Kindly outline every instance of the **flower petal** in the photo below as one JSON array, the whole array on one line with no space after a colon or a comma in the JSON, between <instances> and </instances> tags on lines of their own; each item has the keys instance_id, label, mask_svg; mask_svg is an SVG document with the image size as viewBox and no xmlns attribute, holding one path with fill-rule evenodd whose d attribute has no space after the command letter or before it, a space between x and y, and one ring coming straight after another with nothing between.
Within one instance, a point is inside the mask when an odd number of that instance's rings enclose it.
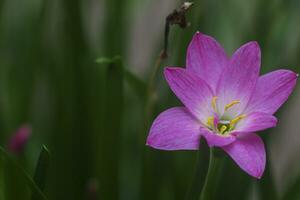
<instances>
[{"instance_id":1,"label":"flower petal","mask_svg":"<svg viewBox=\"0 0 300 200\"><path fill-rule=\"evenodd\" d=\"M217 95L219 98L219 109L222 114L224 111L225 105L237 100L241 102L240 103L232 107L229 111L237 114L243 111L248 102L255 87L258 78L260 66L260 55L261 57L260 49L257 42L249 42L238 49L231 58L230 63L223 72L218 83L217 91Z\"/></svg>"},{"instance_id":2,"label":"flower petal","mask_svg":"<svg viewBox=\"0 0 300 200\"><path fill-rule=\"evenodd\" d=\"M229 60L224 50L220 44L213 38L209 36L203 34L198 31L194 36L188 48L187 53L186 66L187 70L192 72L199 76L203 80L210 85L213 90L215 91L219 78L223 70L228 63Z\"/></svg>"},{"instance_id":3,"label":"flower petal","mask_svg":"<svg viewBox=\"0 0 300 200\"><path fill-rule=\"evenodd\" d=\"M234 142L236 139L235 135L220 135L212 132L205 128L201 127L201 135L203 135L206 140L209 147L220 147L228 145Z\"/></svg>"},{"instance_id":4,"label":"flower petal","mask_svg":"<svg viewBox=\"0 0 300 200\"><path fill-rule=\"evenodd\" d=\"M157 149L168 150L193 150L199 148L200 136L200 122L191 114L189 112L185 107L175 107L167 110L163 112L157 117L153 123L148 136L147 141L147 145Z\"/></svg>"},{"instance_id":5,"label":"flower petal","mask_svg":"<svg viewBox=\"0 0 300 200\"><path fill-rule=\"evenodd\" d=\"M211 102L213 96L210 87L201 79L197 76L186 71L184 68L169 67L164 70L165 77L170 87L175 94L182 102L188 109L197 119L201 120L202 123L206 123L207 118L212 115Z\"/></svg>"},{"instance_id":6,"label":"flower petal","mask_svg":"<svg viewBox=\"0 0 300 200\"><path fill-rule=\"evenodd\" d=\"M264 144L261 138L255 134L251 134L244 137L240 138L239 138L233 143L227 146L222 147L224 151L228 153L233 160L235 161L238 166L250 175L257 178L261 178L265 168L266 160L266 154L264 146Z\"/></svg>"},{"instance_id":7,"label":"flower petal","mask_svg":"<svg viewBox=\"0 0 300 200\"><path fill-rule=\"evenodd\" d=\"M272 114L274 114L277 110L287 99L293 90L296 84L297 78L297 74L289 70L278 70L271 72L262 76L258 79L256 87L247 107L245 113L258 111Z\"/></svg>"},{"instance_id":8,"label":"flower petal","mask_svg":"<svg viewBox=\"0 0 300 200\"><path fill-rule=\"evenodd\" d=\"M259 112L255 112L250 114L249 114L239 122L238 123L235 128L233 133L231 134L248 133L255 132L264 130L270 128L275 127L277 124L277 120L275 116L265 113Z\"/></svg>"}]
</instances>

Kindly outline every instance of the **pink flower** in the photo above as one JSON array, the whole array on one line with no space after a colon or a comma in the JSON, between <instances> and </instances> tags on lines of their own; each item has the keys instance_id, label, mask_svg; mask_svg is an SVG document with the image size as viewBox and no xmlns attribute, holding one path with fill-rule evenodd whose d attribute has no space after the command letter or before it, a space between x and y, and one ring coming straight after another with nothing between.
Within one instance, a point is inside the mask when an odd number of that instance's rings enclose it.
<instances>
[{"instance_id":1,"label":"pink flower","mask_svg":"<svg viewBox=\"0 0 300 200\"><path fill-rule=\"evenodd\" d=\"M277 126L277 120L274 114L287 99L296 85L297 74L289 70L278 70L259 76L261 57L259 45L255 42L249 42L238 49L229 59L224 50L216 40L211 37L198 32L194 36L188 48L186 63L186 68L168 67L164 70L165 77L171 89L185 106L171 108L161 113L154 121L147 139L147 145L157 149L166 150L198 150L200 138L204 137L210 147L220 147L247 173L257 178L261 178L265 168L266 154L263 142L256 132Z\"/></svg>"},{"instance_id":2,"label":"pink flower","mask_svg":"<svg viewBox=\"0 0 300 200\"><path fill-rule=\"evenodd\" d=\"M8 146L9 151L10 151L16 154L21 154L19 153L23 152L24 148L28 141L31 134L31 129L29 126L25 125L24 125L18 129L12 136L9 141Z\"/></svg>"}]
</instances>

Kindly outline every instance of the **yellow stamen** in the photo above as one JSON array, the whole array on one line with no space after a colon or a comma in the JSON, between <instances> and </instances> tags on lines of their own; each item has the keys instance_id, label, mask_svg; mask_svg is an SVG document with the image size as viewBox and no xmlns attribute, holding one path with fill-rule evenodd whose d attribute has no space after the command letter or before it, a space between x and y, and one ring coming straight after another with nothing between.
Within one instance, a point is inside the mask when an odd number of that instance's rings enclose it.
<instances>
[{"instance_id":1,"label":"yellow stamen","mask_svg":"<svg viewBox=\"0 0 300 200\"><path fill-rule=\"evenodd\" d=\"M225 111L226 111L233 106L240 103L240 101L236 100L235 100L230 103L226 105L225 106Z\"/></svg>"},{"instance_id":2,"label":"yellow stamen","mask_svg":"<svg viewBox=\"0 0 300 200\"><path fill-rule=\"evenodd\" d=\"M242 119L246 117L246 115L244 114L241 115L235 118L230 121L230 127L234 126L234 125L240 121Z\"/></svg>"},{"instance_id":3,"label":"yellow stamen","mask_svg":"<svg viewBox=\"0 0 300 200\"><path fill-rule=\"evenodd\" d=\"M214 117L212 116L213 117L209 117L207 120L207 125L212 128L214 128Z\"/></svg>"},{"instance_id":4,"label":"yellow stamen","mask_svg":"<svg viewBox=\"0 0 300 200\"><path fill-rule=\"evenodd\" d=\"M223 134L224 134L225 130L226 132L227 126L226 125L222 125L220 129L220 133Z\"/></svg>"},{"instance_id":5,"label":"yellow stamen","mask_svg":"<svg viewBox=\"0 0 300 200\"><path fill-rule=\"evenodd\" d=\"M211 104L214 111L217 112L217 106L216 102L218 98L219 97L215 96L212 98Z\"/></svg>"}]
</instances>

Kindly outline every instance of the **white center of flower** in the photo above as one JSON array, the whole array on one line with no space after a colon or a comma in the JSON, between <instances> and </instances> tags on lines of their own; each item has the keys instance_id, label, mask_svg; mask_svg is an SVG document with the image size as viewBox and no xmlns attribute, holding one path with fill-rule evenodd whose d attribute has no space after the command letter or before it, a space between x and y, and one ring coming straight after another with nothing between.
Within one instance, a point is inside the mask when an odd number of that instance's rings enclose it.
<instances>
[{"instance_id":1,"label":"white center of flower","mask_svg":"<svg viewBox=\"0 0 300 200\"><path fill-rule=\"evenodd\" d=\"M209 117L207 118L207 122L206 124L208 128L218 134L225 135L230 134L231 131L234 130L235 127L237 123L241 120L247 116L244 114L238 116L232 119L224 119L226 118L222 117L226 115L224 114L221 116L220 117L218 113L217 102L218 97L216 96L215 96L212 98L211 105L214 111L214 116ZM240 102L239 100L235 100L229 103L230 104L225 105L224 110L225 112L237 104L241 103Z\"/></svg>"}]
</instances>

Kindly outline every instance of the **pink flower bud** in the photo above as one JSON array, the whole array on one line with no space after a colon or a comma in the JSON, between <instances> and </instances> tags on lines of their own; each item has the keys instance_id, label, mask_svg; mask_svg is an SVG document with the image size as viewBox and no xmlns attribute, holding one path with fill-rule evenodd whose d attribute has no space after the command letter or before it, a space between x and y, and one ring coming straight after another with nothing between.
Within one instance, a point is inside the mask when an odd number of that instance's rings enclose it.
<instances>
[{"instance_id":1,"label":"pink flower bud","mask_svg":"<svg viewBox=\"0 0 300 200\"><path fill-rule=\"evenodd\" d=\"M27 143L29 138L30 138L31 134L31 129L28 125L24 125L20 127L11 137L8 144L8 150L12 152L12 153L19 154L23 152L24 148Z\"/></svg>"}]
</instances>

